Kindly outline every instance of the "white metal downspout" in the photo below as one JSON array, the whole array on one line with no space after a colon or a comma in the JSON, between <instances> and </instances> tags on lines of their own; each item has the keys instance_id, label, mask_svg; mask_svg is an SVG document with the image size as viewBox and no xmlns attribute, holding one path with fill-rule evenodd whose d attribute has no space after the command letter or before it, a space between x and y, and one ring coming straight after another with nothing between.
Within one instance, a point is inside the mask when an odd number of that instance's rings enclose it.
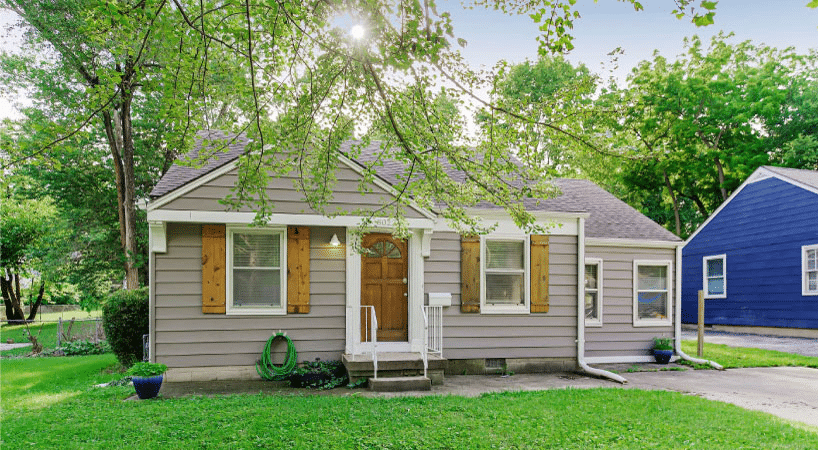
<instances>
[{"instance_id":1,"label":"white metal downspout","mask_svg":"<svg viewBox=\"0 0 818 450\"><path fill-rule=\"evenodd\" d=\"M584 277L585 269L584 265L585 255L585 245L584 218L578 218L577 251L578 262L577 269L578 270L577 283L578 292L577 301L577 363L580 370L590 375L607 378L621 383L626 384L627 380L621 376L611 372L600 369L590 367L584 360L584 337L585 328L584 323L585 319L584 302L584 286L585 282Z\"/></svg>"},{"instance_id":2,"label":"white metal downspout","mask_svg":"<svg viewBox=\"0 0 818 450\"><path fill-rule=\"evenodd\" d=\"M682 250L683 244L676 246L676 278L675 289L676 293L675 298L676 305L675 310L675 344L676 352L681 359L698 364L707 364L718 370L724 370L723 366L713 361L691 357L683 352L681 346L681 299L682 281L681 277L682 273Z\"/></svg>"}]
</instances>

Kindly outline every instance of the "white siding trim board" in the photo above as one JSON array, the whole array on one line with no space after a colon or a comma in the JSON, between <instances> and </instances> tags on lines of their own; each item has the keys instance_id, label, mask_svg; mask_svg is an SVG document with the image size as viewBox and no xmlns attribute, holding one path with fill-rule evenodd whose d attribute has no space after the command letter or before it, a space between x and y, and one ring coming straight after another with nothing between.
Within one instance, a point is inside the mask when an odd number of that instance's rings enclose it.
<instances>
[{"instance_id":1,"label":"white siding trim board","mask_svg":"<svg viewBox=\"0 0 818 450\"><path fill-rule=\"evenodd\" d=\"M155 210L148 212L148 220L154 222L205 223L219 223L245 225L253 223L257 213L249 212L220 211L174 210ZM314 214L274 214L270 215L268 224L284 224L300 226L358 227L365 218L361 216L340 216L330 217ZM430 219L406 218L409 228L419 228L430 229L434 227L435 222Z\"/></svg>"}]
</instances>

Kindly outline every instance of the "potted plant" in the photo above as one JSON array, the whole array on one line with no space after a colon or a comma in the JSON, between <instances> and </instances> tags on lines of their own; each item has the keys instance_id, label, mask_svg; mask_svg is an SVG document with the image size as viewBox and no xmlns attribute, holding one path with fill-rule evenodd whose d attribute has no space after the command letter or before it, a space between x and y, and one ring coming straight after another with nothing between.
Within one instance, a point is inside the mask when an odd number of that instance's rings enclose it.
<instances>
[{"instance_id":1,"label":"potted plant","mask_svg":"<svg viewBox=\"0 0 818 450\"><path fill-rule=\"evenodd\" d=\"M158 364L146 362L137 362L125 373L132 377L132 381L139 399L149 399L157 396L161 387L163 379L163 375L167 370L167 366L163 364Z\"/></svg>"},{"instance_id":2,"label":"potted plant","mask_svg":"<svg viewBox=\"0 0 818 450\"><path fill-rule=\"evenodd\" d=\"M654 337L654 342L653 351L654 357L656 362L662 364L667 364L670 360L673 354L673 350L672 339L668 337Z\"/></svg>"}]
</instances>

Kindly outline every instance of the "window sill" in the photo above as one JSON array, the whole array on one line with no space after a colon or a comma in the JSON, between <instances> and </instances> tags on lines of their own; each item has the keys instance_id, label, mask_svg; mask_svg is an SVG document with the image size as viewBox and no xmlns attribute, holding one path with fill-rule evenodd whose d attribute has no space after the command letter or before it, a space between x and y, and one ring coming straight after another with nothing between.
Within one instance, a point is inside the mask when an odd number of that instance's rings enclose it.
<instances>
[{"instance_id":1,"label":"window sill","mask_svg":"<svg viewBox=\"0 0 818 450\"><path fill-rule=\"evenodd\" d=\"M704 299L726 299L728 295L724 294L722 295L704 295Z\"/></svg>"},{"instance_id":2,"label":"window sill","mask_svg":"<svg viewBox=\"0 0 818 450\"><path fill-rule=\"evenodd\" d=\"M229 316L283 316L287 314L286 307L285 309L275 308L277 309L257 308L234 308L232 309L228 308L225 314Z\"/></svg>"},{"instance_id":3,"label":"window sill","mask_svg":"<svg viewBox=\"0 0 818 450\"><path fill-rule=\"evenodd\" d=\"M486 315L530 315L530 310L528 306L522 307L505 307L503 308L493 307L485 305L481 305L480 313Z\"/></svg>"},{"instance_id":4,"label":"window sill","mask_svg":"<svg viewBox=\"0 0 818 450\"><path fill-rule=\"evenodd\" d=\"M601 320L596 320L590 321L586 320L585 323L585 327L588 328L590 327L597 328L604 326Z\"/></svg>"},{"instance_id":5,"label":"window sill","mask_svg":"<svg viewBox=\"0 0 818 450\"><path fill-rule=\"evenodd\" d=\"M647 320L635 321L633 324L634 327L665 327L673 325L672 320L668 320L656 321L645 321Z\"/></svg>"}]
</instances>

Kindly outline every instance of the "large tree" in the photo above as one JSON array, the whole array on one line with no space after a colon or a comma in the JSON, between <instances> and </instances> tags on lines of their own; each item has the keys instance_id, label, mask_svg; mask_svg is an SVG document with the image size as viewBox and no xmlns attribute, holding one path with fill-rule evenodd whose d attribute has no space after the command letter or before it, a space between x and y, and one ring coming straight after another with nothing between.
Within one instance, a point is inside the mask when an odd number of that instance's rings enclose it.
<instances>
[{"instance_id":1,"label":"large tree","mask_svg":"<svg viewBox=\"0 0 818 450\"><path fill-rule=\"evenodd\" d=\"M715 210L746 177L759 166L768 163L776 145L772 137L777 136L781 142L782 126L791 123L787 116L794 115L792 98L798 86L813 78L814 59L787 49L781 50L748 42L732 43L729 35L719 34L706 46L697 36L686 41L686 53L672 62L657 54L653 60L640 63L633 71L625 88L613 86L599 98L599 104L618 111L606 123L598 124L609 138L607 145L619 157L608 160L619 168L616 179L628 188L644 192L643 197L660 198L669 214L656 209L646 212L659 222L672 224L676 233L684 237Z\"/></svg>"}]
</instances>

